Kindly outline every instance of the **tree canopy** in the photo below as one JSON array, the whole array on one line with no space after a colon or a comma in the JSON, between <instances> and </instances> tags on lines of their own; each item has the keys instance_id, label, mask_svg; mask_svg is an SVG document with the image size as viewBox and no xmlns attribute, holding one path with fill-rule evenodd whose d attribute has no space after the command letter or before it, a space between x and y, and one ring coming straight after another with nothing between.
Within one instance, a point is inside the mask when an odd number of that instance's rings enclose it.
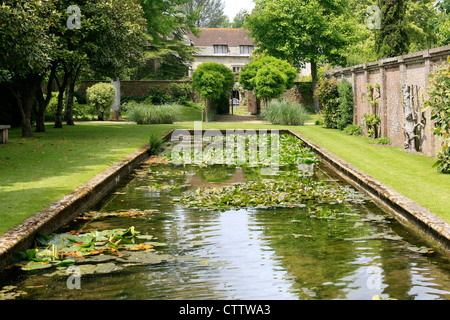
<instances>
[{"instance_id":1,"label":"tree canopy","mask_svg":"<svg viewBox=\"0 0 450 320\"><path fill-rule=\"evenodd\" d=\"M292 88L297 74L296 69L291 66L288 62L271 56L262 56L257 58L245 67L240 74L239 83L247 90L255 90L255 95L261 99L269 99L278 98L284 91Z\"/></svg>"},{"instance_id":2,"label":"tree canopy","mask_svg":"<svg viewBox=\"0 0 450 320\"><path fill-rule=\"evenodd\" d=\"M225 92L231 91L235 83L234 79L234 75L231 70L222 64L211 62L207 62L200 64L196 70L193 74L193 89L197 91L202 98L209 99L215 99L219 98Z\"/></svg>"},{"instance_id":3,"label":"tree canopy","mask_svg":"<svg viewBox=\"0 0 450 320\"><path fill-rule=\"evenodd\" d=\"M317 83L317 64L329 61L339 64L345 63L346 48L356 40L354 19L351 15L347 2L343 0L334 1L304 0L257 0L255 8L250 16L248 16L245 25L251 31L250 36L254 38L258 47L257 52L263 52L269 55L289 61L297 68L303 67L305 63L310 62L314 89ZM319 101L315 97L314 102L316 112L319 108Z\"/></svg>"},{"instance_id":4,"label":"tree canopy","mask_svg":"<svg viewBox=\"0 0 450 320\"><path fill-rule=\"evenodd\" d=\"M193 0L189 1L183 1L185 2L182 6L183 12L189 16L193 17L193 22L196 27L205 28L214 28L227 27L229 24L228 17L224 13L224 9L225 3L221 0Z\"/></svg>"},{"instance_id":5,"label":"tree canopy","mask_svg":"<svg viewBox=\"0 0 450 320\"><path fill-rule=\"evenodd\" d=\"M143 19L141 7L131 0L77 1L81 20L80 29L68 29L67 20L71 18L67 10L73 1L41 1L5 0L0 7L0 34L0 51L4 53L0 59L0 72L2 79L16 98L16 102L22 116L22 136L27 137L32 136L31 121L32 110L43 80L52 69L51 73L54 77L58 66L66 79L60 84L63 91L68 84L73 84L81 64L85 64L105 76L114 77L133 65L140 58L144 41L145 24ZM61 100L63 92L60 91Z\"/></svg>"},{"instance_id":6,"label":"tree canopy","mask_svg":"<svg viewBox=\"0 0 450 320\"><path fill-rule=\"evenodd\" d=\"M380 28L375 35L375 48L379 59L380 59L402 55L408 53L408 36L406 30L406 23L405 19L406 11L406 0L398 0L394 1L390 0L378 0L378 4L381 10L381 24Z\"/></svg>"},{"instance_id":7,"label":"tree canopy","mask_svg":"<svg viewBox=\"0 0 450 320\"><path fill-rule=\"evenodd\" d=\"M230 69L223 64L211 62L204 62L197 67L193 74L193 89L198 92L200 97L204 98L207 102L206 107L206 120L207 122L211 113L215 111L213 106L222 103L222 100L228 101L228 94L232 89L235 82L234 75ZM220 110L224 106L215 106Z\"/></svg>"},{"instance_id":8,"label":"tree canopy","mask_svg":"<svg viewBox=\"0 0 450 320\"><path fill-rule=\"evenodd\" d=\"M185 35L190 31L197 35L195 22L197 16L195 12L187 12L184 8L189 2L189 0L140 0L147 26L147 46L145 51L144 60L131 76L132 79L165 79L169 80L182 78L186 76L188 69L187 65L192 62L196 49L186 44Z\"/></svg>"}]
</instances>

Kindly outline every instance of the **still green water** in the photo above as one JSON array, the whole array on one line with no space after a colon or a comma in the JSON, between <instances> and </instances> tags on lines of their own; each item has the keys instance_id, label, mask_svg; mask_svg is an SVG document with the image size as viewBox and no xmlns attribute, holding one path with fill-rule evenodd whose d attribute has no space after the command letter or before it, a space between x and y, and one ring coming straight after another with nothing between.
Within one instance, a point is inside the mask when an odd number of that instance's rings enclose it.
<instances>
[{"instance_id":1,"label":"still green water","mask_svg":"<svg viewBox=\"0 0 450 320\"><path fill-rule=\"evenodd\" d=\"M108 217L92 220L78 220L63 230L74 230L127 228L133 226L143 234L153 235L158 242L167 244L155 248L155 253L165 258L159 263L121 267L106 273L81 275L79 288L68 289L68 274L50 277L48 269L29 272L13 269L8 271L8 277L0 283L0 289L5 286L4 292L20 292L16 299L134 299L271 299L372 299L374 295L395 299L450 299L450 260L398 223L368 200L358 204L336 206L337 214L319 214L306 208L246 209L221 211L184 208L174 200L188 190L202 187L261 180L258 169L220 166L206 168L165 165L152 165L142 167L100 202L94 210L100 212L110 212L153 209L158 211L139 217ZM329 169L321 165L315 168L315 179L341 184ZM278 179L298 179L295 175ZM158 185L178 187L165 188Z\"/></svg>"}]
</instances>

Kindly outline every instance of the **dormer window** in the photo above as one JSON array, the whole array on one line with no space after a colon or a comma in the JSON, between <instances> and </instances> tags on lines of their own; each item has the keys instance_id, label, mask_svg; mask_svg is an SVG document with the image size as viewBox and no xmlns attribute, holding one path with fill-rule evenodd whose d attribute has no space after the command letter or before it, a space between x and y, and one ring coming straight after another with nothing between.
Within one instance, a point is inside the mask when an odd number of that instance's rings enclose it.
<instances>
[{"instance_id":1,"label":"dormer window","mask_svg":"<svg viewBox=\"0 0 450 320\"><path fill-rule=\"evenodd\" d=\"M240 54L246 54L250 55L253 51L254 47L251 45L241 45L240 48Z\"/></svg>"},{"instance_id":2,"label":"dormer window","mask_svg":"<svg viewBox=\"0 0 450 320\"><path fill-rule=\"evenodd\" d=\"M226 45L214 45L214 54L228 54L228 46Z\"/></svg>"}]
</instances>

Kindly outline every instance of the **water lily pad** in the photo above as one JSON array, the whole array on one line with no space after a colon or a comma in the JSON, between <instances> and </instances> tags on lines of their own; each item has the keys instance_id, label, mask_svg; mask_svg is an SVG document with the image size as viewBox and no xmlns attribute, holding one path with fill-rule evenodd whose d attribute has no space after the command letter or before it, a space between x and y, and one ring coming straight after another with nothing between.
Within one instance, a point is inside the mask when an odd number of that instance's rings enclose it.
<instances>
[{"instance_id":1,"label":"water lily pad","mask_svg":"<svg viewBox=\"0 0 450 320\"><path fill-rule=\"evenodd\" d=\"M419 246L408 246L406 249L412 252L421 254L425 254L434 253L433 249L425 246L417 247Z\"/></svg>"},{"instance_id":2,"label":"water lily pad","mask_svg":"<svg viewBox=\"0 0 450 320\"><path fill-rule=\"evenodd\" d=\"M0 291L0 300L14 300L18 298L23 295L27 294L27 293L21 290L17 290L17 287L15 286L4 286Z\"/></svg>"},{"instance_id":3,"label":"water lily pad","mask_svg":"<svg viewBox=\"0 0 450 320\"><path fill-rule=\"evenodd\" d=\"M186 207L207 209L214 210L223 210L245 208L265 208L288 207L317 207L321 204L358 203L365 200L365 196L354 189L335 185L330 185L308 179L304 179L300 181L285 181L265 180L261 181L236 184L214 188L198 188L194 191L189 191L175 201ZM331 213L330 208L320 207L324 210Z\"/></svg>"},{"instance_id":4,"label":"water lily pad","mask_svg":"<svg viewBox=\"0 0 450 320\"><path fill-rule=\"evenodd\" d=\"M45 269L53 267L53 265L49 262L39 262L31 261L25 265L20 268L25 271L30 271L42 269Z\"/></svg>"},{"instance_id":5,"label":"water lily pad","mask_svg":"<svg viewBox=\"0 0 450 320\"><path fill-rule=\"evenodd\" d=\"M123 259L130 263L149 264L158 264L169 259L169 255L161 255L146 251L137 251L135 252L128 252L124 255Z\"/></svg>"},{"instance_id":6,"label":"water lily pad","mask_svg":"<svg viewBox=\"0 0 450 320\"><path fill-rule=\"evenodd\" d=\"M84 264L79 266L81 275L98 274L105 274L119 271L123 269L121 266L116 264L112 262L107 262L109 263L91 264Z\"/></svg>"}]
</instances>

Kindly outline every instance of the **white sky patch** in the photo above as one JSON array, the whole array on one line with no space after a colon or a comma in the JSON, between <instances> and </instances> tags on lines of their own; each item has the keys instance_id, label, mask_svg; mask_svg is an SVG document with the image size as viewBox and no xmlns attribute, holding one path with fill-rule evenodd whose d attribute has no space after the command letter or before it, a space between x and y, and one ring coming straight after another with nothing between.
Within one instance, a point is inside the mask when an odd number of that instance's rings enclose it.
<instances>
[{"instance_id":1,"label":"white sky patch","mask_svg":"<svg viewBox=\"0 0 450 320\"><path fill-rule=\"evenodd\" d=\"M224 0L225 6L224 12L230 19L232 21L237 13L242 9L245 9L250 13L255 6L255 4L253 0Z\"/></svg>"}]
</instances>

